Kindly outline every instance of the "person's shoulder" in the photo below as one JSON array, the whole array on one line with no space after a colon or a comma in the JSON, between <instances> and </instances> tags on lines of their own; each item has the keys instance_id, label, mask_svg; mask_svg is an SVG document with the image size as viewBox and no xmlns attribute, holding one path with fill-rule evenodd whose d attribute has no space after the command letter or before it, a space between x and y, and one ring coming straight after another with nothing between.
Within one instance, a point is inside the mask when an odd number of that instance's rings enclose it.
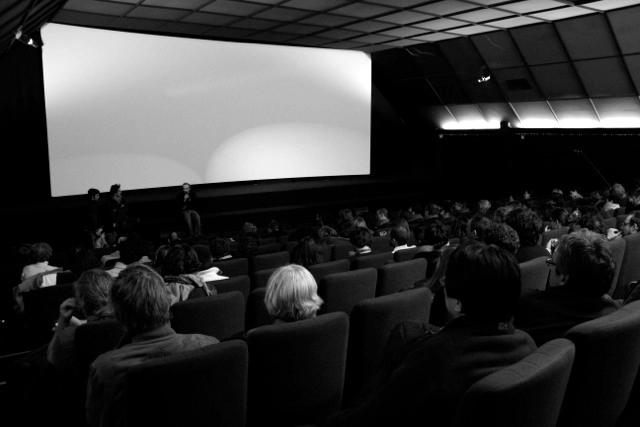
<instances>
[{"instance_id":1,"label":"person's shoulder","mask_svg":"<svg viewBox=\"0 0 640 427\"><path fill-rule=\"evenodd\" d=\"M201 334L176 334L178 339L186 346L185 350L194 349L204 347L209 345L216 344L220 342L217 338Z\"/></svg>"}]
</instances>

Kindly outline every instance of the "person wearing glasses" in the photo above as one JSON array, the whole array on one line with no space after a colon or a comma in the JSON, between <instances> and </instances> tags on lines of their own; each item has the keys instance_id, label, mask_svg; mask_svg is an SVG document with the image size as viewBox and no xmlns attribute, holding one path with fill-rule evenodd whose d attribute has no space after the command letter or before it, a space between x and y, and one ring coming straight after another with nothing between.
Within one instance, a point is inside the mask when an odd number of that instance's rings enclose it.
<instances>
[{"instance_id":1,"label":"person wearing glasses","mask_svg":"<svg viewBox=\"0 0 640 427\"><path fill-rule=\"evenodd\" d=\"M621 229L623 237L624 236L635 234L640 230L640 218L636 217L634 213L626 216Z\"/></svg>"}]
</instances>

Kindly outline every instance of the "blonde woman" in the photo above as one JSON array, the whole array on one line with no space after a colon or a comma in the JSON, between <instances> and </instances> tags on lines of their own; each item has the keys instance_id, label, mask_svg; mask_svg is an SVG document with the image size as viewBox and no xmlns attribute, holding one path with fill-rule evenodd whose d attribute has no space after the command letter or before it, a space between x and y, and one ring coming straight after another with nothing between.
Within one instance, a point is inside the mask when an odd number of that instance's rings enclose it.
<instances>
[{"instance_id":1,"label":"blonde woman","mask_svg":"<svg viewBox=\"0 0 640 427\"><path fill-rule=\"evenodd\" d=\"M324 301L317 295L317 285L315 279L307 269L297 264L291 264L279 268L271 275L268 281L264 300L268 313L274 318L276 323L283 322L290 322L312 318L314 317Z\"/></svg>"}]
</instances>

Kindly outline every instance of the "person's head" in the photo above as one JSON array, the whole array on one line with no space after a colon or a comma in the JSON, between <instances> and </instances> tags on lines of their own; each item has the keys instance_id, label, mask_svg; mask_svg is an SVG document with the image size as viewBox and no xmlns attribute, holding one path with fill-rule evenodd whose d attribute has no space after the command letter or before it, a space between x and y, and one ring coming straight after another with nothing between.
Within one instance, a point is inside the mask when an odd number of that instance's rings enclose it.
<instances>
[{"instance_id":1,"label":"person's head","mask_svg":"<svg viewBox=\"0 0 640 427\"><path fill-rule=\"evenodd\" d=\"M484 242L488 244L493 244L513 254L517 252L520 246L519 237L517 233L512 227L505 223L491 223L491 224L484 234Z\"/></svg>"},{"instance_id":2,"label":"person's head","mask_svg":"<svg viewBox=\"0 0 640 427\"><path fill-rule=\"evenodd\" d=\"M626 216L624 221L622 225L622 234L625 236L637 233L640 229L640 219L633 214L631 214Z\"/></svg>"},{"instance_id":3,"label":"person's head","mask_svg":"<svg viewBox=\"0 0 640 427\"><path fill-rule=\"evenodd\" d=\"M363 227L359 227L352 231L349 237L351 242L355 248L360 249L366 246L371 245L372 239L372 234L370 230Z\"/></svg>"},{"instance_id":4,"label":"person's head","mask_svg":"<svg viewBox=\"0 0 640 427\"><path fill-rule=\"evenodd\" d=\"M579 227L588 229L597 233L604 234L606 233L605 226L603 222L603 217L598 211L594 210L586 210L582 215L578 221Z\"/></svg>"},{"instance_id":5,"label":"person's head","mask_svg":"<svg viewBox=\"0 0 640 427\"><path fill-rule=\"evenodd\" d=\"M353 225L357 228L368 228L365 219L361 216L357 216L354 220Z\"/></svg>"},{"instance_id":6,"label":"person's head","mask_svg":"<svg viewBox=\"0 0 640 427\"><path fill-rule=\"evenodd\" d=\"M178 244L172 246L166 254L161 267L162 274L165 276L178 276L184 274L190 274L198 271L200 267L200 263L197 254L190 245L183 244Z\"/></svg>"},{"instance_id":7,"label":"person's head","mask_svg":"<svg viewBox=\"0 0 640 427\"><path fill-rule=\"evenodd\" d=\"M388 210L385 208L381 208L376 211L376 219L378 224L382 224L390 222L389 221L389 217Z\"/></svg>"},{"instance_id":8,"label":"person's head","mask_svg":"<svg viewBox=\"0 0 640 427\"><path fill-rule=\"evenodd\" d=\"M244 222L242 230L243 230L243 234L247 236L257 236L258 232L258 229L256 225L250 222Z\"/></svg>"},{"instance_id":9,"label":"person's head","mask_svg":"<svg viewBox=\"0 0 640 427\"><path fill-rule=\"evenodd\" d=\"M182 186L183 193L187 194L188 193L190 192L191 188L190 184L188 183L183 183Z\"/></svg>"},{"instance_id":10,"label":"person's head","mask_svg":"<svg viewBox=\"0 0 640 427\"><path fill-rule=\"evenodd\" d=\"M115 184L111 185L110 190L109 192L111 197L115 200L119 201L122 197L121 186L120 184Z\"/></svg>"},{"instance_id":11,"label":"person's head","mask_svg":"<svg viewBox=\"0 0 640 427\"><path fill-rule=\"evenodd\" d=\"M542 231L542 222L538 215L533 210L526 208L516 208L507 215L506 219L506 223L514 229L518 234L520 241L520 245L524 247L533 246L538 244Z\"/></svg>"},{"instance_id":12,"label":"person's head","mask_svg":"<svg viewBox=\"0 0 640 427\"><path fill-rule=\"evenodd\" d=\"M132 336L147 332L168 324L170 317L170 298L163 280L161 276L151 268L144 265L137 264L126 268L120 274L111 287L110 300L116 318L128 331Z\"/></svg>"},{"instance_id":13,"label":"person's head","mask_svg":"<svg viewBox=\"0 0 640 427\"><path fill-rule=\"evenodd\" d=\"M564 286L583 296L600 297L608 291L614 274L615 262L604 238L599 234L585 228L570 234L562 236L554 253L553 258L556 272L559 276Z\"/></svg>"},{"instance_id":14,"label":"person's head","mask_svg":"<svg viewBox=\"0 0 640 427\"><path fill-rule=\"evenodd\" d=\"M317 234L319 239L322 240L326 239L330 237L337 237L338 235L337 231L333 228L329 226L325 225L323 225L318 229Z\"/></svg>"},{"instance_id":15,"label":"person's head","mask_svg":"<svg viewBox=\"0 0 640 427\"><path fill-rule=\"evenodd\" d=\"M119 245L120 259L121 262L127 265L139 261L145 254L143 243L140 237L135 234L131 234Z\"/></svg>"},{"instance_id":16,"label":"person's head","mask_svg":"<svg viewBox=\"0 0 640 427\"><path fill-rule=\"evenodd\" d=\"M408 244L410 237L410 235L408 227L397 225L392 228L390 232L390 243L394 246L400 246Z\"/></svg>"},{"instance_id":17,"label":"person's head","mask_svg":"<svg viewBox=\"0 0 640 427\"><path fill-rule=\"evenodd\" d=\"M155 268L161 268L161 267L164 262L164 260L171 246L167 245L160 245L156 250L154 256L154 260L153 264Z\"/></svg>"},{"instance_id":18,"label":"person's head","mask_svg":"<svg viewBox=\"0 0 640 427\"><path fill-rule=\"evenodd\" d=\"M291 256L293 263L305 266L314 265L319 263L319 257L318 248L315 242L311 236L306 235L298 240L297 245L293 248Z\"/></svg>"},{"instance_id":19,"label":"person's head","mask_svg":"<svg viewBox=\"0 0 640 427\"><path fill-rule=\"evenodd\" d=\"M82 273L74 284L74 291L76 300L80 308L86 316L106 315L110 313L111 309L109 302L109 295L113 281L113 277L104 270L96 268L88 270Z\"/></svg>"},{"instance_id":20,"label":"person's head","mask_svg":"<svg viewBox=\"0 0 640 427\"><path fill-rule=\"evenodd\" d=\"M435 247L435 248L439 248L446 244L448 240L448 235L446 227L444 223L438 219L429 219L421 230L421 235L419 241L420 245L431 245Z\"/></svg>"},{"instance_id":21,"label":"person's head","mask_svg":"<svg viewBox=\"0 0 640 427\"><path fill-rule=\"evenodd\" d=\"M40 262L44 262L49 261L52 256L53 252L52 253L52 248L48 243L44 242L38 242L31 245L29 253L31 262L37 263Z\"/></svg>"},{"instance_id":22,"label":"person's head","mask_svg":"<svg viewBox=\"0 0 640 427\"><path fill-rule=\"evenodd\" d=\"M483 199L478 202L478 213L481 215L486 215L491 208L491 204L488 199Z\"/></svg>"},{"instance_id":23,"label":"person's head","mask_svg":"<svg viewBox=\"0 0 640 427\"><path fill-rule=\"evenodd\" d=\"M507 217L513 209L511 206L499 206L499 207L495 209L494 214L493 212L492 221L500 223L505 222Z\"/></svg>"},{"instance_id":24,"label":"person's head","mask_svg":"<svg viewBox=\"0 0 640 427\"><path fill-rule=\"evenodd\" d=\"M317 295L317 285L315 280L309 271L300 265L291 264L279 268L272 274L268 280L264 302L268 312L274 318L289 322L306 319L314 317L324 301Z\"/></svg>"},{"instance_id":25,"label":"person's head","mask_svg":"<svg viewBox=\"0 0 640 427\"><path fill-rule=\"evenodd\" d=\"M348 222L353 221L354 217L353 216L353 212L352 210L348 208L343 208L345 209L341 209L338 213L340 223L341 222Z\"/></svg>"},{"instance_id":26,"label":"person's head","mask_svg":"<svg viewBox=\"0 0 640 427\"><path fill-rule=\"evenodd\" d=\"M100 192L98 189L94 188L90 188L88 191L88 196L91 202L92 201L98 201L100 197Z\"/></svg>"},{"instance_id":27,"label":"person's head","mask_svg":"<svg viewBox=\"0 0 640 427\"><path fill-rule=\"evenodd\" d=\"M550 214L551 220L559 226L563 226L566 225L567 221L568 221L569 213L565 208L559 207L557 207L552 209Z\"/></svg>"},{"instance_id":28,"label":"person's head","mask_svg":"<svg viewBox=\"0 0 640 427\"><path fill-rule=\"evenodd\" d=\"M611 188L610 190L610 194L614 199L615 200L620 200L626 197L627 196L626 191L623 185L619 183L614 183Z\"/></svg>"},{"instance_id":29,"label":"person's head","mask_svg":"<svg viewBox=\"0 0 640 427\"><path fill-rule=\"evenodd\" d=\"M202 269L209 268L213 262L213 257L209 246L204 244L197 244L192 247L195 252L200 263L200 268Z\"/></svg>"},{"instance_id":30,"label":"person's head","mask_svg":"<svg viewBox=\"0 0 640 427\"><path fill-rule=\"evenodd\" d=\"M468 222L467 229L467 234L469 239L475 240L484 241L485 233L490 227L493 223L488 217L479 214L475 214Z\"/></svg>"},{"instance_id":31,"label":"person's head","mask_svg":"<svg viewBox=\"0 0 640 427\"><path fill-rule=\"evenodd\" d=\"M214 239L210 242L210 246L212 254L215 259L218 259L231 254L231 245L229 239L219 237Z\"/></svg>"},{"instance_id":32,"label":"person's head","mask_svg":"<svg viewBox=\"0 0 640 427\"><path fill-rule=\"evenodd\" d=\"M460 301L463 313L470 317L480 321L497 322L508 322L513 318L520 294L521 287L520 270L514 255L494 245L489 245L480 242L476 242L469 245L459 247L451 255L448 260L445 282L447 295Z\"/></svg>"}]
</instances>

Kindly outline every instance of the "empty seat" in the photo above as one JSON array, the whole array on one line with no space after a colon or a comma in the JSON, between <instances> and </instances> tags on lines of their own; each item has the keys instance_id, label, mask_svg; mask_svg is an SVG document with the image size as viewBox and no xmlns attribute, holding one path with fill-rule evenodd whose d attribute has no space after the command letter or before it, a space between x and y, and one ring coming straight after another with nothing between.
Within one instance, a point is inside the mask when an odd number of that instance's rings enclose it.
<instances>
[{"instance_id":1,"label":"empty seat","mask_svg":"<svg viewBox=\"0 0 640 427\"><path fill-rule=\"evenodd\" d=\"M231 277L228 279L215 281L213 282L208 282L208 284L213 284L219 294L233 291L237 291L242 293L246 302L250 291L250 280L248 275L242 275L240 276Z\"/></svg>"},{"instance_id":2,"label":"empty seat","mask_svg":"<svg viewBox=\"0 0 640 427\"><path fill-rule=\"evenodd\" d=\"M337 411L341 407L346 361L349 321L348 315L342 313L330 313L306 320L270 325L250 330L246 336L250 353L248 410L250 425L266 425L288 426L313 423L320 423L329 415Z\"/></svg>"},{"instance_id":3,"label":"empty seat","mask_svg":"<svg viewBox=\"0 0 640 427\"><path fill-rule=\"evenodd\" d=\"M377 270L373 268L366 268L357 270L327 275L318 283L318 292L324 302L320 310L324 313L339 311L350 313L353 307L361 301L375 297L377 278Z\"/></svg>"},{"instance_id":4,"label":"empty seat","mask_svg":"<svg viewBox=\"0 0 640 427\"><path fill-rule=\"evenodd\" d=\"M615 269L614 276L612 280L610 288L608 293L613 296L616 292L619 296L624 290L616 291L616 290L626 248L626 239L622 238L617 238L608 242L608 244L613 258L615 262Z\"/></svg>"},{"instance_id":5,"label":"empty seat","mask_svg":"<svg viewBox=\"0 0 640 427\"><path fill-rule=\"evenodd\" d=\"M615 426L629 397L640 362L640 300L627 305L608 315L575 326L566 333L566 337L574 343L576 348L576 355L558 426Z\"/></svg>"},{"instance_id":6,"label":"empty seat","mask_svg":"<svg viewBox=\"0 0 640 427\"><path fill-rule=\"evenodd\" d=\"M625 242L625 252L621 264L620 271L616 288L613 294L613 298L624 298L627 291L627 286L631 281L640 280L640 233L636 233L624 237Z\"/></svg>"},{"instance_id":7,"label":"empty seat","mask_svg":"<svg viewBox=\"0 0 640 427\"><path fill-rule=\"evenodd\" d=\"M266 287L269 278L272 274L277 268L266 269L257 271L253 273L251 283L251 288L252 290L263 287Z\"/></svg>"},{"instance_id":8,"label":"empty seat","mask_svg":"<svg viewBox=\"0 0 640 427\"><path fill-rule=\"evenodd\" d=\"M379 296L386 295L413 288L417 282L426 278L427 261L422 258L413 260L388 264L378 269L378 282L375 295Z\"/></svg>"},{"instance_id":9,"label":"empty seat","mask_svg":"<svg viewBox=\"0 0 640 427\"><path fill-rule=\"evenodd\" d=\"M391 248L390 240L389 236L374 236L372 239L371 245L371 249L375 252L386 252L390 250Z\"/></svg>"},{"instance_id":10,"label":"empty seat","mask_svg":"<svg viewBox=\"0 0 640 427\"><path fill-rule=\"evenodd\" d=\"M521 275L522 289L524 290L528 289L545 290L546 288L550 270L550 266L546 262L549 257L539 257L519 264Z\"/></svg>"},{"instance_id":11,"label":"empty seat","mask_svg":"<svg viewBox=\"0 0 640 427\"><path fill-rule=\"evenodd\" d=\"M217 267L220 269L223 276L232 277L244 275L249 275L249 262L247 258L232 258L227 260L215 261L212 265Z\"/></svg>"},{"instance_id":12,"label":"empty seat","mask_svg":"<svg viewBox=\"0 0 640 427\"><path fill-rule=\"evenodd\" d=\"M396 251L393 255L393 258L395 262L401 262L405 261L412 260L416 254L418 250L417 248L408 248L410 249L405 249Z\"/></svg>"},{"instance_id":13,"label":"empty seat","mask_svg":"<svg viewBox=\"0 0 640 427\"><path fill-rule=\"evenodd\" d=\"M37 289L27 292L21 294L24 304L24 318L28 333L24 334L29 346L34 347L48 342L52 335L52 330L59 316L59 305L66 299L74 296L74 289L72 284L59 284L57 285Z\"/></svg>"},{"instance_id":14,"label":"empty seat","mask_svg":"<svg viewBox=\"0 0 640 427\"><path fill-rule=\"evenodd\" d=\"M555 427L557 422L570 374L575 354L575 347L570 341L562 338L547 342L533 353L520 361L483 378L471 386L464 395L458 409L454 423L455 427L468 427L482 425L496 427Z\"/></svg>"},{"instance_id":15,"label":"empty seat","mask_svg":"<svg viewBox=\"0 0 640 427\"><path fill-rule=\"evenodd\" d=\"M261 270L276 268L288 264L290 261L290 256L289 252L285 251L281 251L272 253L258 255L251 257L251 271L255 272Z\"/></svg>"},{"instance_id":16,"label":"empty seat","mask_svg":"<svg viewBox=\"0 0 640 427\"><path fill-rule=\"evenodd\" d=\"M172 315L171 326L177 333L197 333L215 337L221 340L228 339L244 332L245 328L245 303L243 295L238 291L219 294L185 301L175 304L171 308Z\"/></svg>"},{"instance_id":17,"label":"empty seat","mask_svg":"<svg viewBox=\"0 0 640 427\"><path fill-rule=\"evenodd\" d=\"M349 243L341 243L339 244L335 244L331 246L331 259L335 261L336 260L346 259L350 257L350 253L356 249Z\"/></svg>"},{"instance_id":18,"label":"empty seat","mask_svg":"<svg viewBox=\"0 0 640 427\"><path fill-rule=\"evenodd\" d=\"M247 345L238 339L198 349L148 361L133 367L127 372L124 391L125 401L124 415L125 425L132 426L152 425L156 427L191 426L189 427L208 426L244 427L246 419L246 406L248 359Z\"/></svg>"},{"instance_id":19,"label":"empty seat","mask_svg":"<svg viewBox=\"0 0 640 427\"><path fill-rule=\"evenodd\" d=\"M254 290L250 293L247 301L246 316L246 328L247 330L273 323L273 320L267 311L264 301L266 290L265 286Z\"/></svg>"},{"instance_id":20,"label":"empty seat","mask_svg":"<svg viewBox=\"0 0 640 427\"><path fill-rule=\"evenodd\" d=\"M348 361L348 374L347 383L349 396L355 395L365 381L377 372L383 359L384 350L388 342L390 333L400 322L409 321L421 323L427 323L429 319L431 304L433 297L428 288L420 288L395 294L370 299L360 302L353 308L350 318L351 323L350 330Z\"/></svg>"},{"instance_id":21,"label":"empty seat","mask_svg":"<svg viewBox=\"0 0 640 427\"><path fill-rule=\"evenodd\" d=\"M322 279L322 278L330 274L345 272L349 270L350 264L347 259L340 260L322 263L309 266L307 268L311 273L318 284Z\"/></svg>"},{"instance_id":22,"label":"empty seat","mask_svg":"<svg viewBox=\"0 0 640 427\"><path fill-rule=\"evenodd\" d=\"M379 268L388 263L393 261L393 255L390 250L389 252L367 254L358 256L353 258L351 265L351 269L372 268Z\"/></svg>"},{"instance_id":23,"label":"empty seat","mask_svg":"<svg viewBox=\"0 0 640 427\"><path fill-rule=\"evenodd\" d=\"M283 245L277 242L272 242L274 243L261 244L258 246L257 251L258 254L269 254L281 251Z\"/></svg>"}]
</instances>

